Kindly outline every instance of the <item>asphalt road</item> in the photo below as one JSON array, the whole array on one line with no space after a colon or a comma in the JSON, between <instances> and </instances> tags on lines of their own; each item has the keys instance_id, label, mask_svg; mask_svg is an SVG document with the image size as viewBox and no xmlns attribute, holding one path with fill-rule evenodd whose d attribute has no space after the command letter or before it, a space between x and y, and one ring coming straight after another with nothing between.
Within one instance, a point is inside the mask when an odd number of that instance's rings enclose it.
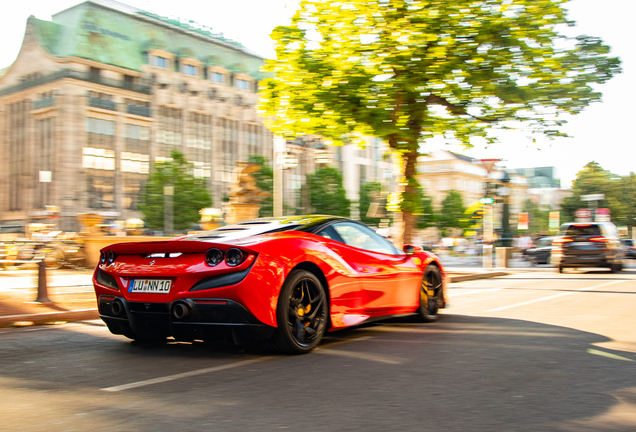
<instances>
[{"instance_id":1,"label":"asphalt road","mask_svg":"<svg viewBox=\"0 0 636 432\"><path fill-rule=\"evenodd\" d=\"M33 328L0 330L0 429L8 431L162 431L260 431L291 430L324 431L635 431L636 421L636 270L613 274L602 271L559 274L552 270L513 274L502 278L458 283L451 286L451 306L437 323L420 324L406 318L330 334L316 352L302 356L271 356L253 347L210 347L203 344L172 343L156 345L140 345L110 334L99 321Z\"/></svg>"}]
</instances>

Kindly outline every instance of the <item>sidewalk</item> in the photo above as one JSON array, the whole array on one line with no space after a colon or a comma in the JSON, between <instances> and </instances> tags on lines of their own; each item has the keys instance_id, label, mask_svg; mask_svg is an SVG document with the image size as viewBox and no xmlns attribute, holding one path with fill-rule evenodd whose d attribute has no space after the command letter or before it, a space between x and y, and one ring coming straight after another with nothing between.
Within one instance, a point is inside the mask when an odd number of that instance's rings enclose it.
<instances>
[{"instance_id":1,"label":"sidewalk","mask_svg":"<svg viewBox=\"0 0 636 432\"><path fill-rule=\"evenodd\" d=\"M38 296L37 288L38 276L38 270L28 270L0 271L0 327L17 326L26 326L68 321L95 319L99 318L92 282L92 271L60 270L47 270L48 297L52 303L39 303L35 301ZM451 283L506 275L513 271L522 269L486 269L474 267L446 268Z\"/></svg>"},{"instance_id":2,"label":"sidewalk","mask_svg":"<svg viewBox=\"0 0 636 432\"><path fill-rule=\"evenodd\" d=\"M52 303L41 303L35 302L38 296L37 288L38 270L6 270L0 271L0 327L17 326L52 323L62 321L72 321L98 318L95 296L91 281L93 271L57 270L47 270L48 297Z\"/></svg>"}]
</instances>

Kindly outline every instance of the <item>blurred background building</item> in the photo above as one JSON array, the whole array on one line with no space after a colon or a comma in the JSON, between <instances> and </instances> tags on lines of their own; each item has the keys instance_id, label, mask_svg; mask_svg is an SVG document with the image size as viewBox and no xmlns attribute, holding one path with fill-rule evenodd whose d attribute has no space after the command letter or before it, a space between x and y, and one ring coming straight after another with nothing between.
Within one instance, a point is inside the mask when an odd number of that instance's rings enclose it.
<instances>
[{"instance_id":1,"label":"blurred background building","mask_svg":"<svg viewBox=\"0 0 636 432\"><path fill-rule=\"evenodd\" d=\"M462 155L446 150L434 150L427 155L419 157L418 164L419 182L424 188L427 195L431 196L435 211L440 211L443 201L451 190L456 190L461 194L464 206L469 207L479 204L479 199L485 197L486 183L494 183L500 185L505 170L495 167L489 174L482 162L478 159ZM512 220L518 217L518 213L522 211L523 202L529 198L528 192L530 185L529 178L516 170L505 169L510 177L510 181L506 186L510 189L509 193L510 215Z\"/></svg>"},{"instance_id":2,"label":"blurred background building","mask_svg":"<svg viewBox=\"0 0 636 432\"><path fill-rule=\"evenodd\" d=\"M51 22L29 17L20 53L14 63L0 73L0 149L5 156L0 162L0 224L26 225L58 214L58 230L77 230L77 213L94 212L111 219L141 218L138 205L143 186L155 162L167 160L173 150L180 150L194 166L194 176L206 179L217 208L230 189L231 173L237 161L247 161L250 155L261 155L274 164L273 137L256 111L258 84L265 76L259 71L264 59L241 45L192 22L169 19L112 0L91 0L55 14ZM349 200L358 201L361 184L367 181L382 182L387 194L392 186L391 163L382 159L387 145L371 137L365 150L352 146L336 147L326 146L316 139L303 137L286 143L286 149L299 163L284 173L284 194L287 205L294 208L305 206L299 192L307 174L322 166L334 166L341 170Z\"/></svg>"},{"instance_id":3,"label":"blurred background building","mask_svg":"<svg viewBox=\"0 0 636 432\"><path fill-rule=\"evenodd\" d=\"M76 227L75 214L94 210L109 218L127 219L141 216L137 210L141 188L154 162L168 159L173 149L181 150L194 165L194 175L206 179L216 203L220 203L229 185L232 170L237 160L246 160L251 153L272 157L272 135L256 112L258 82L264 77L259 70L264 60L242 46L206 29L162 17L112 1L96 0L82 3L53 16L52 23L29 17L21 50L17 58L0 79L0 148L5 156L0 162L0 219L4 222L29 223L46 213L46 205L58 206L61 217L59 229L71 230Z\"/></svg>"}]
</instances>

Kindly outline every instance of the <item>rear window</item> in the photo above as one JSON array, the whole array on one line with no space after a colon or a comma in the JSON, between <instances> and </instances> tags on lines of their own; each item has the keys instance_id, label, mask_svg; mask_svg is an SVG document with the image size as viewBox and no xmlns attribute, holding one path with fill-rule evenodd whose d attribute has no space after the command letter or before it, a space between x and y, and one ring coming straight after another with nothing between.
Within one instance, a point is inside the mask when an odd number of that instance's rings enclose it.
<instances>
[{"instance_id":1,"label":"rear window","mask_svg":"<svg viewBox=\"0 0 636 432\"><path fill-rule=\"evenodd\" d=\"M566 231L565 236L592 236L601 235L601 231L599 225L570 225Z\"/></svg>"}]
</instances>

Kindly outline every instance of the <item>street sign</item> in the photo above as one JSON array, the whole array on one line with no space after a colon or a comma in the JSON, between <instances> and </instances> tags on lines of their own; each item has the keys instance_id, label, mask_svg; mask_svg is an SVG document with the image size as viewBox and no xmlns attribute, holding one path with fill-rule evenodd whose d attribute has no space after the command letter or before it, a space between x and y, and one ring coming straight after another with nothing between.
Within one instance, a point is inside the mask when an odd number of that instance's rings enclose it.
<instances>
[{"instance_id":1,"label":"street sign","mask_svg":"<svg viewBox=\"0 0 636 432\"><path fill-rule=\"evenodd\" d=\"M600 222L610 222L611 218L610 213L611 215L610 209L606 208L600 208L595 210L595 221Z\"/></svg>"},{"instance_id":2,"label":"street sign","mask_svg":"<svg viewBox=\"0 0 636 432\"><path fill-rule=\"evenodd\" d=\"M579 209L574 212L575 220L575 222L592 222L592 211L589 209Z\"/></svg>"},{"instance_id":3,"label":"street sign","mask_svg":"<svg viewBox=\"0 0 636 432\"><path fill-rule=\"evenodd\" d=\"M575 211L575 218L590 218L592 217L592 213L590 209L579 209Z\"/></svg>"},{"instance_id":4,"label":"street sign","mask_svg":"<svg viewBox=\"0 0 636 432\"><path fill-rule=\"evenodd\" d=\"M501 159L480 159L480 160L486 169L489 174L496 163L502 161Z\"/></svg>"},{"instance_id":5,"label":"street sign","mask_svg":"<svg viewBox=\"0 0 636 432\"><path fill-rule=\"evenodd\" d=\"M494 199L489 197L484 197L486 198L482 198L478 201L482 204L492 204L494 201Z\"/></svg>"},{"instance_id":6,"label":"street sign","mask_svg":"<svg viewBox=\"0 0 636 432\"><path fill-rule=\"evenodd\" d=\"M551 211L549 214L549 229L552 230L557 230L559 229L560 221L560 212L558 211Z\"/></svg>"},{"instance_id":7,"label":"street sign","mask_svg":"<svg viewBox=\"0 0 636 432\"><path fill-rule=\"evenodd\" d=\"M519 213L518 218L518 229L521 230L527 230L529 226L529 213L525 212L523 213Z\"/></svg>"},{"instance_id":8,"label":"street sign","mask_svg":"<svg viewBox=\"0 0 636 432\"><path fill-rule=\"evenodd\" d=\"M602 194L589 194L587 195L583 195L581 196L581 200L586 201L599 201L604 199L606 195Z\"/></svg>"}]
</instances>

